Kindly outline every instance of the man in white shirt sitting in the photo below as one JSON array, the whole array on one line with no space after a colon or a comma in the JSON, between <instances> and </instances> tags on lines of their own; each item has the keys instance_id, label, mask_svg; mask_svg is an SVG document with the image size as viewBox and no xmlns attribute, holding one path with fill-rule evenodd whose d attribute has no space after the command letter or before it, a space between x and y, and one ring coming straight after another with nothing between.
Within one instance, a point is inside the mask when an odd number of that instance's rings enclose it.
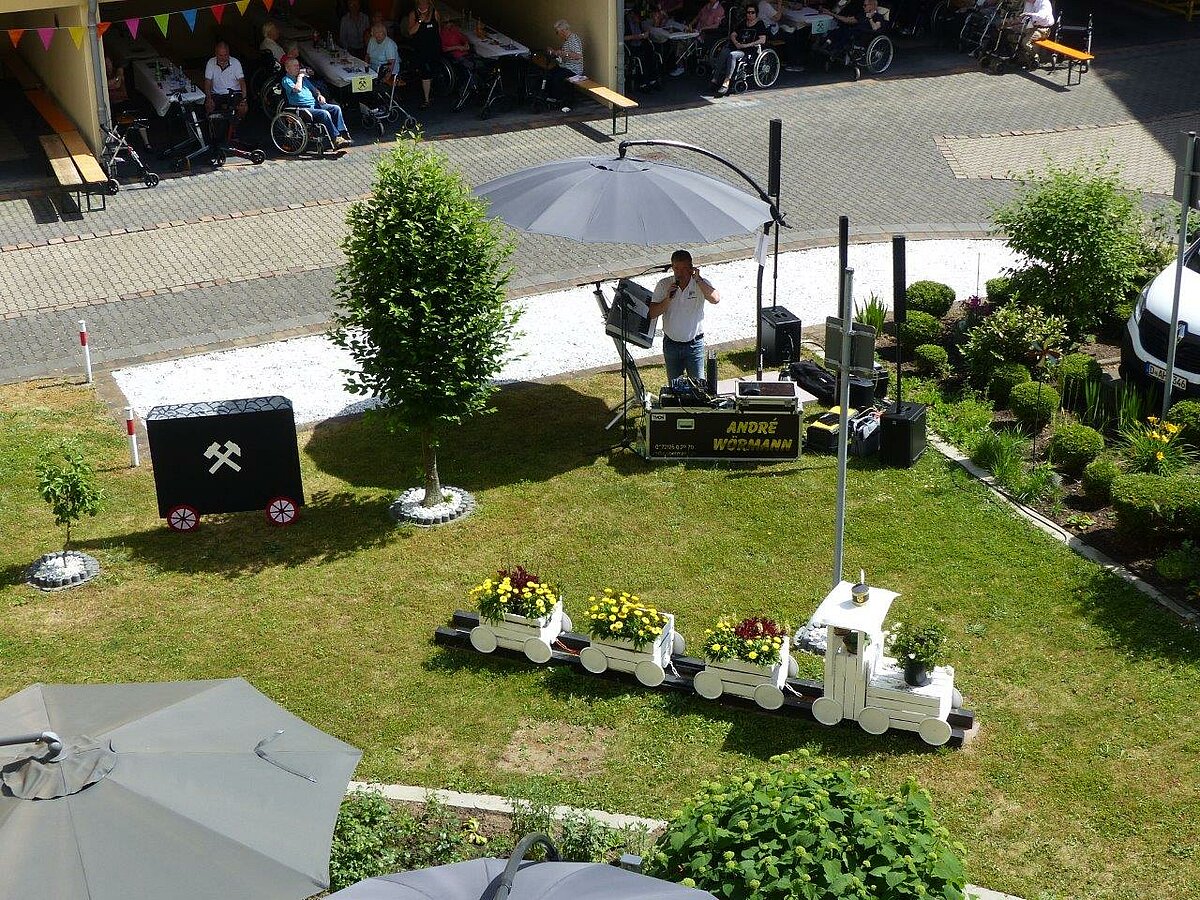
<instances>
[{"instance_id":1,"label":"man in white shirt sitting","mask_svg":"<svg viewBox=\"0 0 1200 900\"><path fill-rule=\"evenodd\" d=\"M662 316L663 351L668 383L685 373L697 381L703 377L704 365L703 317L706 303L717 304L720 298L719 294L711 284L700 276L699 269L693 266L691 254L685 250L676 250L671 257L672 274L660 280L656 286L649 307L650 318Z\"/></svg>"},{"instance_id":2,"label":"man in white shirt sitting","mask_svg":"<svg viewBox=\"0 0 1200 900\"><path fill-rule=\"evenodd\" d=\"M1025 0L1020 18L1009 26L1013 33L1013 39L1019 42L1019 52L1023 59L1036 62L1036 49L1032 46L1034 42L1048 37L1055 21L1054 11L1050 0Z\"/></svg>"},{"instance_id":3,"label":"man in white shirt sitting","mask_svg":"<svg viewBox=\"0 0 1200 900\"><path fill-rule=\"evenodd\" d=\"M222 40L215 45L214 55L206 64L204 76L205 110L211 115L218 104L225 106L232 106L231 95L238 94L237 103L234 107L235 121L240 122L248 110L246 81L240 61L231 56L228 44Z\"/></svg>"}]
</instances>

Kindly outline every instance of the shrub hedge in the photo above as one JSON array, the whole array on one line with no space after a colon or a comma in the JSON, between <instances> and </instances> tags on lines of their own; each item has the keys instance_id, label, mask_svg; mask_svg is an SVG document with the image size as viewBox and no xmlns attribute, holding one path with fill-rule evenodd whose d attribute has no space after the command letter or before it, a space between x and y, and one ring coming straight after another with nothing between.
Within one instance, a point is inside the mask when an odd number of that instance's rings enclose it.
<instances>
[{"instance_id":1,"label":"shrub hedge","mask_svg":"<svg viewBox=\"0 0 1200 900\"><path fill-rule=\"evenodd\" d=\"M1115 457L1105 455L1101 455L1084 467L1081 482L1085 494L1092 500L1106 504L1112 500L1112 486L1115 479L1123 473Z\"/></svg>"},{"instance_id":2,"label":"shrub hedge","mask_svg":"<svg viewBox=\"0 0 1200 900\"><path fill-rule=\"evenodd\" d=\"M1061 398L1057 391L1051 386L1035 382L1026 382L1013 387L1009 396L1009 406L1020 424L1024 427L1036 432L1050 422L1060 406Z\"/></svg>"},{"instance_id":3,"label":"shrub hedge","mask_svg":"<svg viewBox=\"0 0 1200 900\"><path fill-rule=\"evenodd\" d=\"M921 280L913 283L907 288L906 295L907 306L909 311L918 311L926 313L940 319L948 313L956 298L954 290L945 284L929 280Z\"/></svg>"},{"instance_id":4,"label":"shrub hedge","mask_svg":"<svg viewBox=\"0 0 1200 900\"><path fill-rule=\"evenodd\" d=\"M1150 533L1181 529L1194 538L1200 535L1200 477L1186 475L1164 476L1139 473L1119 476L1112 482L1112 500L1119 528L1128 533Z\"/></svg>"},{"instance_id":5,"label":"shrub hedge","mask_svg":"<svg viewBox=\"0 0 1200 900\"><path fill-rule=\"evenodd\" d=\"M1100 432L1088 426L1072 422L1063 422L1055 428L1049 444L1049 457L1064 473L1073 477L1078 477L1088 465L1102 453L1105 447L1104 439Z\"/></svg>"},{"instance_id":6,"label":"shrub hedge","mask_svg":"<svg viewBox=\"0 0 1200 900\"><path fill-rule=\"evenodd\" d=\"M927 313L918 310L908 311L905 323L899 324L898 333L901 344L907 350L911 351L919 346L927 344L940 344L944 331L943 326L939 319Z\"/></svg>"},{"instance_id":7,"label":"shrub hedge","mask_svg":"<svg viewBox=\"0 0 1200 900\"><path fill-rule=\"evenodd\" d=\"M1180 436L1183 441L1200 451L1200 400L1185 399L1174 402L1168 411L1167 420L1173 424L1181 426L1182 430Z\"/></svg>"},{"instance_id":8,"label":"shrub hedge","mask_svg":"<svg viewBox=\"0 0 1200 900\"><path fill-rule=\"evenodd\" d=\"M1013 388L1018 385L1030 382L1032 378L1028 369L1023 363L1001 363L992 372L988 381L988 396L1001 408L1006 408Z\"/></svg>"},{"instance_id":9,"label":"shrub hedge","mask_svg":"<svg viewBox=\"0 0 1200 900\"><path fill-rule=\"evenodd\" d=\"M915 348L914 357L918 370L925 374L937 377L945 377L950 371L949 355L946 349L936 344L923 344Z\"/></svg>"},{"instance_id":10,"label":"shrub hedge","mask_svg":"<svg viewBox=\"0 0 1200 900\"><path fill-rule=\"evenodd\" d=\"M1012 296L1012 279L1006 276L999 276L985 281L985 293L988 304L994 309L1004 306L1009 302Z\"/></svg>"}]
</instances>

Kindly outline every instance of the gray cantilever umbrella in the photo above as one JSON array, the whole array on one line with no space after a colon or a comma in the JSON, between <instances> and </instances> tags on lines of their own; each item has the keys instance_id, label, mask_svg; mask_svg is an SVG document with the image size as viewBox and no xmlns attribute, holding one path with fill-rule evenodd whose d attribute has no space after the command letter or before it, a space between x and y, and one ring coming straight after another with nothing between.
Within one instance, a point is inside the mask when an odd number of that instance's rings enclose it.
<instances>
[{"instance_id":1,"label":"gray cantilever umbrella","mask_svg":"<svg viewBox=\"0 0 1200 900\"><path fill-rule=\"evenodd\" d=\"M527 168L488 182L475 189L476 196L489 202L489 214L524 232L561 236L588 243L626 243L646 245L711 243L757 230L772 219L771 204L712 176L676 165L628 156L593 156L561 160Z\"/></svg>"},{"instance_id":2,"label":"gray cantilever umbrella","mask_svg":"<svg viewBox=\"0 0 1200 900\"><path fill-rule=\"evenodd\" d=\"M543 835L528 835L520 841L509 860L486 858L369 879L330 895L330 900L480 900L716 900L710 893L607 865L558 861L558 854ZM549 849L549 862L524 861L524 852L534 843L544 843Z\"/></svg>"},{"instance_id":3,"label":"gray cantilever umbrella","mask_svg":"<svg viewBox=\"0 0 1200 900\"><path fill-rule=\"evenodd\" d=\"M134 898L291 900L309 896L327 886L331 837L341 798L361 752L296 718L240 678L214 681L104 685L33 685L0 703L0 900L130 900Z\"/></svg>"}]
</instances>

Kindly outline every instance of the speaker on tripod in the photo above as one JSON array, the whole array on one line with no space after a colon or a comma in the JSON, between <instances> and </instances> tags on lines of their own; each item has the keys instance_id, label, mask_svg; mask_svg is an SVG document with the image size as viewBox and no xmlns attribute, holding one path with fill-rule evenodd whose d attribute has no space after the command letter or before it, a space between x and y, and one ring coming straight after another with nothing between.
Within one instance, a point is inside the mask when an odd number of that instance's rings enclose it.
<instances>
[{"instance_id":1,"label":"speaker on tripod","mask_svg":"<svg viewBox=\"0 0 1200 900\"><path fill-rule=\"evenodd\" d=\"M924 405L902 402L902 345L897 341L897 368L896 401L880 418L880 459L884 465L910 468L923 453L926 446L927 411ZM905 239L903 235L894 235L893 240L893 315L899 339L900 326L906 321L906 264Z\"/></svg>"},{"instance_id":2,"label":"speaker on tripod","mask_svg":"<svg viewBox=\"0 0 1200 900\"><path fill-rule=\"evenodd\" d=\"M763 360L766 365L775 366L786 366L799 358L802 330L801 320L782 305L762 309L761 319L763 342Z\"/></svg>"}]
</instances>

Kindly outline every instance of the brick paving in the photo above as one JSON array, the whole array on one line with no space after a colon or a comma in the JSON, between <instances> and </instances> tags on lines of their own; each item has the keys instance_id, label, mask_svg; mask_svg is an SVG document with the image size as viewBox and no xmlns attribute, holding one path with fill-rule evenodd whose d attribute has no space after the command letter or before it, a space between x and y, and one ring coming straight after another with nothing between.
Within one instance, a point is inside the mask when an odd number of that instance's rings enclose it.
<instances>
[{"instance_id":1,"label":"brick paving","mask_svg":"<svg viewBox=\"0 0 1200 900\"><path fill-rule=\"evenodd\" d=\"M132 185L111 200L106 211L62 217L46 197L23 195L0 203L0 317L0 381L27 377L71 364L74 320L87 314L98 359L116 360L317 326L331 313L329 294L346 205L366 192L380 148L360 147L340 160L279 161L166 180L155 190ZM993 204L1011 195L1011 182L961 176L1006 172L1004 161L1058 147L1060 153L1093 150L1113 137L1149 160L1158 184L1170 130L1195 108L1200 85L1194 41L1107 52L1080 86L1062 92L1042 77L992 76L973 71L929 77L816 85L750 94L632 117L629 136L689 140L726 154L765 181L767 120L777 116L785 121L784 207L792 227L782 234L785 245L832 240L838 215L849 215L855 232L955 235L980 231ZM547 159L611 152L604 111L596 110L587 128L576 121L551 127L440 140L436 143L473 183ZM517 242L515 294L660 261L660 248L580 245L561 239L521 235ZM706 257L746 255L753 241L747 237L693 250ZM714 172L701 158L674 151L666 158ZM956 139L948 164L946 135Z\"/></svg>"}]
</instances>

